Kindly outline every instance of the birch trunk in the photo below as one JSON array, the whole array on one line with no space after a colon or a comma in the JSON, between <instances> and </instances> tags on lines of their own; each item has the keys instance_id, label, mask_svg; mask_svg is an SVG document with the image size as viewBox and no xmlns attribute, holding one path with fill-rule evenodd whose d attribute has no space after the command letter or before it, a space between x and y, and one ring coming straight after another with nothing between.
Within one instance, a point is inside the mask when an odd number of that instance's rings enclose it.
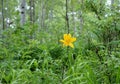
<instances>
[{"instance_id":1,"label":"birch trunk","mask_svg":"<svg viewBox=\"0 0 120 84\"><path fill-rule=\"evenodd\" d=\"M80 18L80 36L82 34L83 26L83 19L82 15L83 5L83 0L80 1L81 7L81 8L79 12Z\"/></svg>"},{"instance_id":2,"label":"birch trunk","mask_svg":"<svg viewBox=\"0 0 120 84\"><path fill-rule=\"evenodd\" d=\"M68 0L66 0L66 23L67 29L67 33L70 33L69 23L68 10Z\"/></svg>"},{"instance_id":3,"label":"birch trunk","mask_svg":"<svg viewBox=\"0 0 120 84\"><path fill-rule=\"evenodd\" d=\"M20 12L21 18L20 23L22 27L25 23L25 13L26 5L26 1L25 0L21 0L20 9L21 11Z\"/></svg>"},{"instance_id":4,"label":"birch trunk","mask_svg":"<svg viewBox=\"0 0 120 84\"><path fill-rule=\"evenodd\" d=\"M75 7L74 0L72 0L71 3L72 10L71 8L72 12L72 21L73 27L72 25L73 28L74 34L75 36L77 32L76 28L75 17L76 13L75 15L76 12L74 12L74 7L75 9L74 5Z\"/></svg>"}]
</instances>

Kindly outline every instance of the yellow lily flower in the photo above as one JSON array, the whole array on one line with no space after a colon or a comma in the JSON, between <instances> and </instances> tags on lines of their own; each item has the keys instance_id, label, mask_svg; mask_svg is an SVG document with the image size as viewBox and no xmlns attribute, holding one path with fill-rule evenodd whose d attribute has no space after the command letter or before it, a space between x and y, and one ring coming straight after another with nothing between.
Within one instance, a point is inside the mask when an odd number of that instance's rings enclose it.
<instances>
[{"instance_id":1,"label":"yellow lily flower","mask_svg":"<svg viewBox=\"0 0 120 84\"><path fill-rule=\"evenodd\" d=\"M59 41L62 42L64 46L69 46L73 48L74 48L74 45L72 44L75 40L76 42L76 38L71 37L71 34L64 34L63 38L65 39Z\"/></svg>"}]
</instances>

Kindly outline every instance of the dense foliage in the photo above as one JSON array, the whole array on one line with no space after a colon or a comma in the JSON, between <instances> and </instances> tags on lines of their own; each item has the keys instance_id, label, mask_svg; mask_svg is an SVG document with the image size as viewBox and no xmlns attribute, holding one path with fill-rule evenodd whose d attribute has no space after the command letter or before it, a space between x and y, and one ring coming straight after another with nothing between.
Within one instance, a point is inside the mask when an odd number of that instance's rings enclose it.
<instances>
[{"instance_id":1,"label":"dense foliage","mask_svg":"<svg viewBox=\"0 0 120 84\"><path fill-rule=\"evenodd\" d=\"M69 0L68 0L67 4L65 0L33 0L35 7L33 12L36 12L31 16L35 17L34 21L30 19L31 17L29 7L29 1L31 0L26 0L27 5L26 12L26 21L24 25L20 26L20 17L18 8L17 8L20 4L19 0L4 0L4 14L5 20L4 22L5 28L2 27L3 21L0 19L0 30L1 28L0 37L0 84L119 84L120 82L120 0ZM59 39L63 39L63 35L68 33L68 29L69 27L69 32L72 36L76 37L76 41L74 43L74 48L63 46ZM8 26L7 19L13 21ZM0 11L0 18L2 17L2 11ZM68 8L66 12L66 3ZM2 10L2 5L0 5L0 9ZM2 0L0 2L2 4ZM111 1L111 5L110 2Z\"/></svg>"}]
</instances>

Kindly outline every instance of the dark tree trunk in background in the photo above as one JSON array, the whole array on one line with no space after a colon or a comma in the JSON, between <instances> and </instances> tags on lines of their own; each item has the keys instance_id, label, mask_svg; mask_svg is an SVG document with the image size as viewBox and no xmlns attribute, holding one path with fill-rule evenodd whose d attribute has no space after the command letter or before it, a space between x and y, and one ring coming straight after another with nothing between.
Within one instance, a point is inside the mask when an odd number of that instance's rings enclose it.
<instances>
[{"instance_id":1,"label":"dark tree trunk in background","mask_svg":"<svg viewBox=\"0 0 120 84\"><path fill-rule=\"evenodd\" d=\"M30 8L30 22L33 23L35 22L35 1L34 0L30 0L29 2Z\"/></svg>"}]
</instances>

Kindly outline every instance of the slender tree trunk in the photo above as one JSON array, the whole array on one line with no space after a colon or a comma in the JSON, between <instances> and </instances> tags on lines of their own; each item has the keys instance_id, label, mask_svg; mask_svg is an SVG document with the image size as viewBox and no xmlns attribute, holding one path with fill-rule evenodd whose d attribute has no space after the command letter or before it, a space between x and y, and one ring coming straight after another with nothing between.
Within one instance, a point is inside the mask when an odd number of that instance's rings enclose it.
<instances>
[{"instance_id":1,"label":"slender tree trunk","mask_svg":"<svg viewBox=\"0 0 120 84\"><path fill-rule=\"evenodd\" d=\"M33 0L31 0L29 1L30 9L30 22L33 22L33 10L32 12L33 8L32 5L33 1L32 3Z\"/></svg>"},{"instance_id":2,"label":"slender tree trunk","mask_svg":"<svg viewBox=\"0 0 120 84\"><path fill-rule=\"evenodd\" d=\"M38 24L39 29L38 27L38 32L40 32L41 26L41 6L39 6L38 9L39 10L37 14L36 14L38 18L38 22L39 26ZM41 0L40 2L39 0L37 5L42 3L41 2Z\"/></svg>"},{"instance_id":3,"label":"slender tree trunk","mask_svg":"<svg viewBox=\"0 0 120 84\"><path fill-rule=\"evenodd\" d=\"M45 3L43 0L41 3L42 12L41 15L41 28L44 28L45 14L45 5L44 7Z\"/></svg>"},{"instance_id":4,"label":"slender tree trunk","mask_svg":"<svg viewBox=\"0 0 120 84\"><path fill-rule=\"evenodd\" d=\"M74 3L73 5L74 0L72 0L71 4L72 8L72 21L74 34L75 36L77 31L76 30L76 29L75 16L74 7Z\"/></svg>"},{"instance_id":5,"label":"slender tree trunk","mask_svg":"<svg viewBox=\"0 0 120 84\"><path fill-rule=\"evenodd\" d=\"M34 0L30 0L29 2L30 6L30 22L34 24L35 20L35 5Z\"/></svg>"},{"instance_id":6,"label":"slender tree trunk","mask_svg":"<svg viewBox=\"0 0 120 84\"><path fill-rule=\"evenodd\" d=\"M2 29L4 30L5 29L4 16L4 2L5 1L1 0L2 1L1 6L2 4Z\"/></svg>"},{"instance_id":7,"label":"slender tree trunk","mask_svg":"<svg viewBox=\"0 0 120 84\"><path fill-rule=\"evenodd\" d=\"M83 0L80 1L81 7L79 12L80 18L80 36L82 34L83 26L83 19L82 15L83 7Z\"/></svg>"},{"instance_id":8,"label":"slender tree trunk","mask_svg":"<svg viewBox=\"0 0 120 84\"><path fill-rule=\"evenodd\" d=\"M109 39L108 37L108 43L112 41L113 40L115 36L114 31L115 33L115 29L113 30L112 31L110 27L108 31L109 33L109 37L108 35ZM109 54L111 54L113 47L114 49L114 44L110 44L109 47ZM114 6L113 8L114 2L114 0L111 0L111 12L114 11ZM114 22L113 23L114 25Z\"/></svg>"},{"instance_id":9,"label":"slender tree trunk","mask_svg":"<svg viewBox=\"0 0 120 84\"><path fill-rule=\"evenodd\" d=\"M67 29L67 33L70 33L69 23L68 10L68 0L66 0L66 23Z\"/></svg>"},{"instance_id":10,"label":"slender tree trunk","mask_svg":"<svg viewBox=\"0 0 120 84\"><path fill-rule=\"evenodd\" d=\"M21 19L20 23L22 27L25 23L25 13L26 5L26 1L25 0L21 0L21 5L20 6L21 12L20 10Z\"/></svg>"},{"instance_id":11,"label":"slender tree trunk","mask_svg":"<svg viewBox=\"0 0 120 84\"><path fill-rule=\"evenodd\" d=\"M113 8L114 0L111 0L111 10Z\"/></svg>"}]
</instances>

